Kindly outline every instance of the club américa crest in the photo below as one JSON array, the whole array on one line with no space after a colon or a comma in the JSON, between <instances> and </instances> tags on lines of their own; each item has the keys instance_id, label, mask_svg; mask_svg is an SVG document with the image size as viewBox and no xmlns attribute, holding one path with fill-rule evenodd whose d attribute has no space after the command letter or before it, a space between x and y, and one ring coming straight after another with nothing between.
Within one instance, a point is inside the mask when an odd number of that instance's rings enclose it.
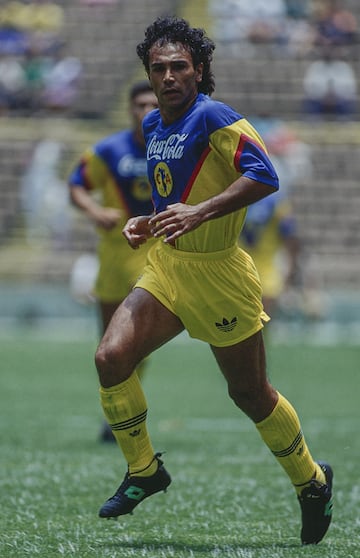
<instances>
[{"instance_id":1,"label":"club am\u00e9rica crest","mask_svg":"<svg viewBox=\"0 0 360 558\"><path fill-rule=\"evenodd\" d=\"M173 187L173 181L170 170L168 166L165 162L160 162L155 166L154 173L154 177L157 190L160 196L166 198L171 194Z\"/></svg>"}]
</instances>

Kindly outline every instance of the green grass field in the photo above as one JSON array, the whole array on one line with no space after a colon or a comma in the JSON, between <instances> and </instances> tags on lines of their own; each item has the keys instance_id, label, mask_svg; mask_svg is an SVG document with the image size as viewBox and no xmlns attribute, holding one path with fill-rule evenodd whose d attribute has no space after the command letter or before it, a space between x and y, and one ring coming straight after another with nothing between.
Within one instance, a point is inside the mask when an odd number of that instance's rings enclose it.
<instances>
[{"instance_id":1,"label":"green grass field","mask_svg":"<svg viewBox=\"0 0 360 558\"><path fill-rule=\"evenodd\" d=\"M0 487L0 558L16 557L139 558L203 557L284 558L313 557L354 558L360 555L360 488L358 468L360 460L359 417L359 347L271 346L268 352L268 369L273 384L289 398L297 408L313 457L329 459L335 471L335 500L334 521L324 541L316 547L300 547L300 511L294 492L282 470L265 447L251 422L237 410L227 396L224 382L206 345L182 337L153 354L144 382L149 408L149 426L156 451L166 451L164 458L174 481L166 494L159 494L143 502L131 516L126 516L116 522L98 519L98 509L105 499L113 494L124 474L125 464L116 445L99 443L97 437L102 418L93 358L96 342L55 342L20 336L16 339L0 341L1 364L0 415L1 420Z\"/></svg>"}]
</instances>

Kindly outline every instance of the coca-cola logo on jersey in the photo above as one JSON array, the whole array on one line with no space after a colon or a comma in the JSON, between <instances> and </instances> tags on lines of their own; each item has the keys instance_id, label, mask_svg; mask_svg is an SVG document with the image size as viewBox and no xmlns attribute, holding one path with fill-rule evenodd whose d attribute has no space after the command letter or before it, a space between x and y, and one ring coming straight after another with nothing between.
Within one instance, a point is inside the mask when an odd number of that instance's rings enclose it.
<instances>
[{"instance_id":1,"label":"coca-cola logo on jersey","mask_svg":"<svg viewBox=\"0 0 360 558\"><path fill-rule=\"evenodd\" d=\"M163 160L180 159L183 155L185 145L184 144L189 135L190 134L172 134L165 140L158 140L156 136L153 136L148 146L147 152L147 156L148 160L154 159L157 160Z\"/></svg>"},{"instance_id":2,"label":"coca-cola logo on jersey","mask_svg":"<svg viewBox=\"0 0 360 558\"><path fill-rule=\"evenodd\" d=\"M147 176L147 162L145 158L141 159L137 158L130 154L124 156L119 160L118 165L118 171L120 175L125 176Z\"/></svg>"}]
</instances>

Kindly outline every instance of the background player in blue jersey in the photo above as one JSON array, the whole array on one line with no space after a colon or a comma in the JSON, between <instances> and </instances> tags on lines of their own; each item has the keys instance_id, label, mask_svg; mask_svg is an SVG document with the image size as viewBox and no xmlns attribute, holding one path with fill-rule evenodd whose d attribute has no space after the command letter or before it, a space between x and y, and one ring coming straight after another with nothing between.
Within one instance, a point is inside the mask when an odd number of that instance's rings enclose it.
<instances>
[{"instance_id":1,"label":"background player in blue jersey","mask_svg":"<svg viewBox=\"0 0 360 558\"><path fill-rule=\"evenodd\" d=\"M99 266L94 291L99 307L102 329L104 333L117 307L126 296L144 267L147 248L135 252L131 250L122 233L123 226L130 217L151 213L153 209L151 197L151 188L147 176L145 143L142 128L142 120L147 113L157 107L157 100L148 81L134 83L129 93L129 108L133 123L132 128L117 132L103 139L85 152L69 177L69 183L71 199L76 206L83 210L96 227L99 235L98 252ZM105 441L115 441L107 421L101 433L101 439Z\"/></svg>"},{"instance_id":2,"label":"background player in blue jersey","mask_svg":"<svg viewBox=\"0 0 360 558\"><path fill-rule=\"evenodd\" d=\"M271 314L277 310L278 301L282 293L291 287L295 286L298 279L299 253L299 242L296 229L296 220L288 197L281 195L281 191L273 195L262 199L248 208L247 216L240 237L240 245L253 259L259 274L262 286L264 307L266 312Z\"/></svg>"},{"instance_id":3,"label":"background player in blue jersey","mask_svg":"<svg viewBox=\"0 0 360 558\"><path fill-rule=\"evenodd\" d=\"M297 414L291 404L269 383L266 373L264 345L261 330L268 317L263 310L261 285L252 258L237 245L247 206L275 192L278 187L278 180L261 138L250 124L230 107L209 98L215 87L210 65L215 44L201 30L192 28L183 19L160 17L146 29L144 41L136 47L159 103L159 108L145 116L143 126L147 149L148 171L152 186L155 211L153 217L141 216L130 219L123 230L129 244L136 249L153 236L163 239L150 249L143 275L115 313L96 352L96 362L101 385L100 392L103 409L128 464L128 470L116 493L100 508L99 516L109 518L129 513L145 498L168 487L171 478L158 454L154 452L146 426L147 406L142 387L134 370L144 357L186 329L190 335L208 343L227 382L229 394L235 403L254 423L262 438L288 475L297 493L302 511L301 541L305 544L320 542L327 530L331 519L332 470L328 464L315 462L305 441ZM216 493L221 487L208 487Z\"/></svg>"}]
</instances>

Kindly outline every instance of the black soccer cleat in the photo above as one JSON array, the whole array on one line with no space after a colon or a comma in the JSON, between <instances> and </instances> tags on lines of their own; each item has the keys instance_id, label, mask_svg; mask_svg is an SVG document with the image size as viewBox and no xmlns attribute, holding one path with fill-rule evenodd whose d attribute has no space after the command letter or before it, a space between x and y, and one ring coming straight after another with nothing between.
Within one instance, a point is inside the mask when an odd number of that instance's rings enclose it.
<instances>
[{"instance_id":1,"label":"black soccer cleat","mask_svg":"<svg viewBox=\"0 0 360 558\"><path fill-rule=\"evenodd\" d=\"M171 484L171 478L169 474L166 470L160 458L161 454L157 453L154 458L158 461L158 469L153 475L148 477L134 476L130 476L128 471L126 474L123 481L114 495L106 501L99 511L99 516L103 518L115 518L121 515L130 514L136 506L146 498L158 492L162 491L166 492L167 487Z\"/></svg>"},{"instance_id":2,"label":"black soccer cleat","mask_svg":"<svg viewBox=\"0 0 360 558\"><path fill-rule=\"evenodd\" d=\"M308 487L304 488L298 498L301 507L302 515L302 521L301 540L303 545L313 544L317 544L322 540L328 529L332 518L332 488L333 472L331 466L323 462L318 462L325 475L326 480L326 484L322 484L313 479Z\"/></svg>"}]
</instances>

